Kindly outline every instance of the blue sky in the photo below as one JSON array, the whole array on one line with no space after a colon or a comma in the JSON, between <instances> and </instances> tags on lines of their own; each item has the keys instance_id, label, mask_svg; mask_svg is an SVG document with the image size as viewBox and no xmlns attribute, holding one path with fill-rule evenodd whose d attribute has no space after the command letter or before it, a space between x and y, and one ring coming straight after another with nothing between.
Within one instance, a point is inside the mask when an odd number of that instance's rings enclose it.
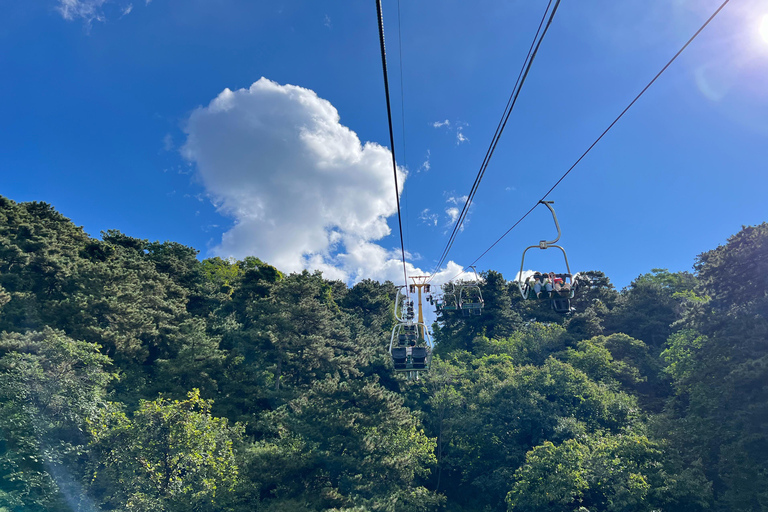
<instances>
[{"instance_id":1,"label":"blue sky","mask_svg":"<svg viewBox=\"0 0 768 512\"><path fill-rule=\"evenodd\" d=\"M109 228L152 240L172 240L198 248L202 257L255 255L286 270L320 268L329 276L353 281L365 277L401 280L391 167L387 167L388 135L374 0L329 2L221 0L40 0L0 4L0 193L16 201L46 200L93 236ZM768 3L755 0L732 0L726 8L552 195L573 270L604 270L619 287L655 267L689 271L696 255L719 245L743 226L768 220L764 197L768 182ZM431 271L447 240L453 212L473 182L545 6L546 1L401 1L399 38L397 1L383 0L395 122L396 152L405 182L402 197L406 243L414 269ZM474 260L550 187L720 4L709 0L623 0L619 2L562 2L477 194L467 222L448 258L453 262L444 277ZM496 269L513 279L524 248L554 234L551 217L542 206L479 262L477 270ZM561 271L557 255L530 251L526 269Z\"/></svg>"}]
</instances>

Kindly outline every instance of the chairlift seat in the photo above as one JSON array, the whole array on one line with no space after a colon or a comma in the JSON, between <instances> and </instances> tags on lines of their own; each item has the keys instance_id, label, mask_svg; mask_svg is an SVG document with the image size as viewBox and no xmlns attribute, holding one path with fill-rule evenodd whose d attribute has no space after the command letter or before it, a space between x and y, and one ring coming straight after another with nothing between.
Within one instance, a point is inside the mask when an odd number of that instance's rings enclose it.
<instances>
[{"instance_id":1,"label":"chairlift seat","mask_svg":"<svg viewBox=\"0 0 768 512\"><path fill-rule=\"evenodd\" d=\"M412 350L412 365L414 369L424 369L426 366L427 351L426 347L414 347Z\"/></svg>"},{"instance_id":2,"label":"chairlift seat","mask_svg":"<svg viewBox=\"0 0 768 512\"><path fill-rule=\"evenodd\" d=\"M395 369L405 369L407 356L406 348L392 348L391 353L393 364Z\"/></svg>"}]
</instances>

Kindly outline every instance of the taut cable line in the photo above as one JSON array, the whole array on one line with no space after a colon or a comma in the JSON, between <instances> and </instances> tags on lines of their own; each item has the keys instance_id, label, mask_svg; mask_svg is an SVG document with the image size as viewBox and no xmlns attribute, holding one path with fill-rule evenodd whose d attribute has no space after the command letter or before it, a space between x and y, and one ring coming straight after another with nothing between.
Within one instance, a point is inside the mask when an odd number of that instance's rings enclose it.
<instances>
[{"instance_id":1,"label":"taut cable line","mask_svg":"<svg viewBox=\"0 0 768 512\"><path fill-rule=\"evenodd\" d=\"M511 94L493 137L465 203L456 221L452 232L440 258L430 277L430 281L442 265L451 249L467 215L471 204L497 145L514 107L543 40L553 20L561 0L556 1L554 7L550 13L551 0L550 0L544 13L515 83ZM545 20L547 20L543 34L542 30Z\"/></svg>"},{"instance_id":2,"label":"taut cable line","mask_svg":"<svg viewBox=\"0 0 768 512\"><path fill-rule=\"evenodd\" d=\"M718 8L680 49L663 67L653 78L614 120L610 124L576 161L538 201L518 220L479 256L462 270L462 273L474 265L492 249L516 227L529 215L531 214L538 204L545 200L555 189L574 169L640 98L656 81L724 8L728 4L730 0L725 0ZM462 274L458 274L453 279Z\"/></svg>"},{"instance_id":3,"label":"taut cable line","mask_svg":"<svg viewBox=\"0 0 768 512\"><path fill-rule=\"evenodd\" d=\"M385 92L387 111L391 152L394 178L400 240L404 279L404 284L406 287L406 294L408 290L407 268L405 258L405 253L401 213L399 191L393 129L388 77L385 46L383 19L381 3L381 0L376 0L380 44L382 63Z\"/></svg>"}]
</instances>

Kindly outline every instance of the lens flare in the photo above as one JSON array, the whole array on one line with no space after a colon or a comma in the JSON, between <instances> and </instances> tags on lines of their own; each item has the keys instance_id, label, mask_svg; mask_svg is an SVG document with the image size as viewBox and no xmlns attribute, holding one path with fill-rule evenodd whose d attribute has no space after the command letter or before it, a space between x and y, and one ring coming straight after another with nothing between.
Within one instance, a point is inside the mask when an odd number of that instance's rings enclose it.
<instances>
[{"instance_id":1,"label":"lens flare","mask_svg":"<svg viewBox=\"0 0 768 512\"><path fill-rule=\"evenodd\" d=\"M765 43L768 44L768 14L767 14L763 16L762 21L760 27L760 33Z\"/></svg>"}]
</instances>

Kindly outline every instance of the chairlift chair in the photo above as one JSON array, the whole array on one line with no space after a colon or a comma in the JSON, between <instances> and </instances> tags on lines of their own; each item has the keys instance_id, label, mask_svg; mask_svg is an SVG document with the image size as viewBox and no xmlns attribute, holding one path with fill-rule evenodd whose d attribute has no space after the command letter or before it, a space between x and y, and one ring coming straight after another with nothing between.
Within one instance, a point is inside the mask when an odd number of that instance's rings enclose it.
<instances>
[{"instance_id":1,"label":"chairlift chair","mask_svg":"<svg viewBox=\"0 0 768 512\"><path fill-rule=\"evenodd\" d=\"M459 289L459 307L462 311L464 316L480 315L484 306L484 302L479 284L480 280L473 265L472 268L475 274L475 283L460 284Z\"/></svg>"},{"instance_id":2,"label":"chairlift chair","mask_svg":"<svg viewBox=\"0 0 768 512\"><path fill-rule=\"evenodd\" d=\"M553 201L540 201L540 203L545 205L552 213L557 232L557 237L551 241L541 240L538 245L529 246L524 250L521 261L520 271L516 283L523 299L526 300L533 298L545 298L550 299L550 305L552 309L559 313L571 313L570 299L574 297L575 289L572 274L565 249L561 246L556 244L561 236L561 231L557 217L553 207L552 208ZM535 248L544 250L553 247L559 249L562 253L564 257L567 274L556 274L570 284L569 289L565 294L554 290L550 291L542 290L538 297L530 297L534 292L527 282L522 281L524 266L525 256L528 250Z\"/></svg>"},{"instance_id":3,"label":"chairlift chair","mask_svg":"<svg viewBox=\"0 0 768 512\"><path fill-rule=\"evenodd\" d=\"M403 294L398 291L395 301L395 317L396 323L392 331L389 350L395 372L407 372L409 379L418 378L417 373L421 371L427 371L430 365L433 347L428 330L425 324L414 320L413 313L413 306L411 301L403 301Z\"/></svg>"},{"instance_id":4,"label":"chairlift chair","mask_svg":"<svg viewBox=\"0 0 768 512\"><path fill-rule=\"evenodd\" d=\"M443 292L442 296L435 299L435 303L437 311L455 311L459 309L458 302L459 304L459 298L460 290L456 291L456 286L451 282L450 282L443 285ZM448 289L450 284L450 290Z\"/></svg>"}]
</instances>

